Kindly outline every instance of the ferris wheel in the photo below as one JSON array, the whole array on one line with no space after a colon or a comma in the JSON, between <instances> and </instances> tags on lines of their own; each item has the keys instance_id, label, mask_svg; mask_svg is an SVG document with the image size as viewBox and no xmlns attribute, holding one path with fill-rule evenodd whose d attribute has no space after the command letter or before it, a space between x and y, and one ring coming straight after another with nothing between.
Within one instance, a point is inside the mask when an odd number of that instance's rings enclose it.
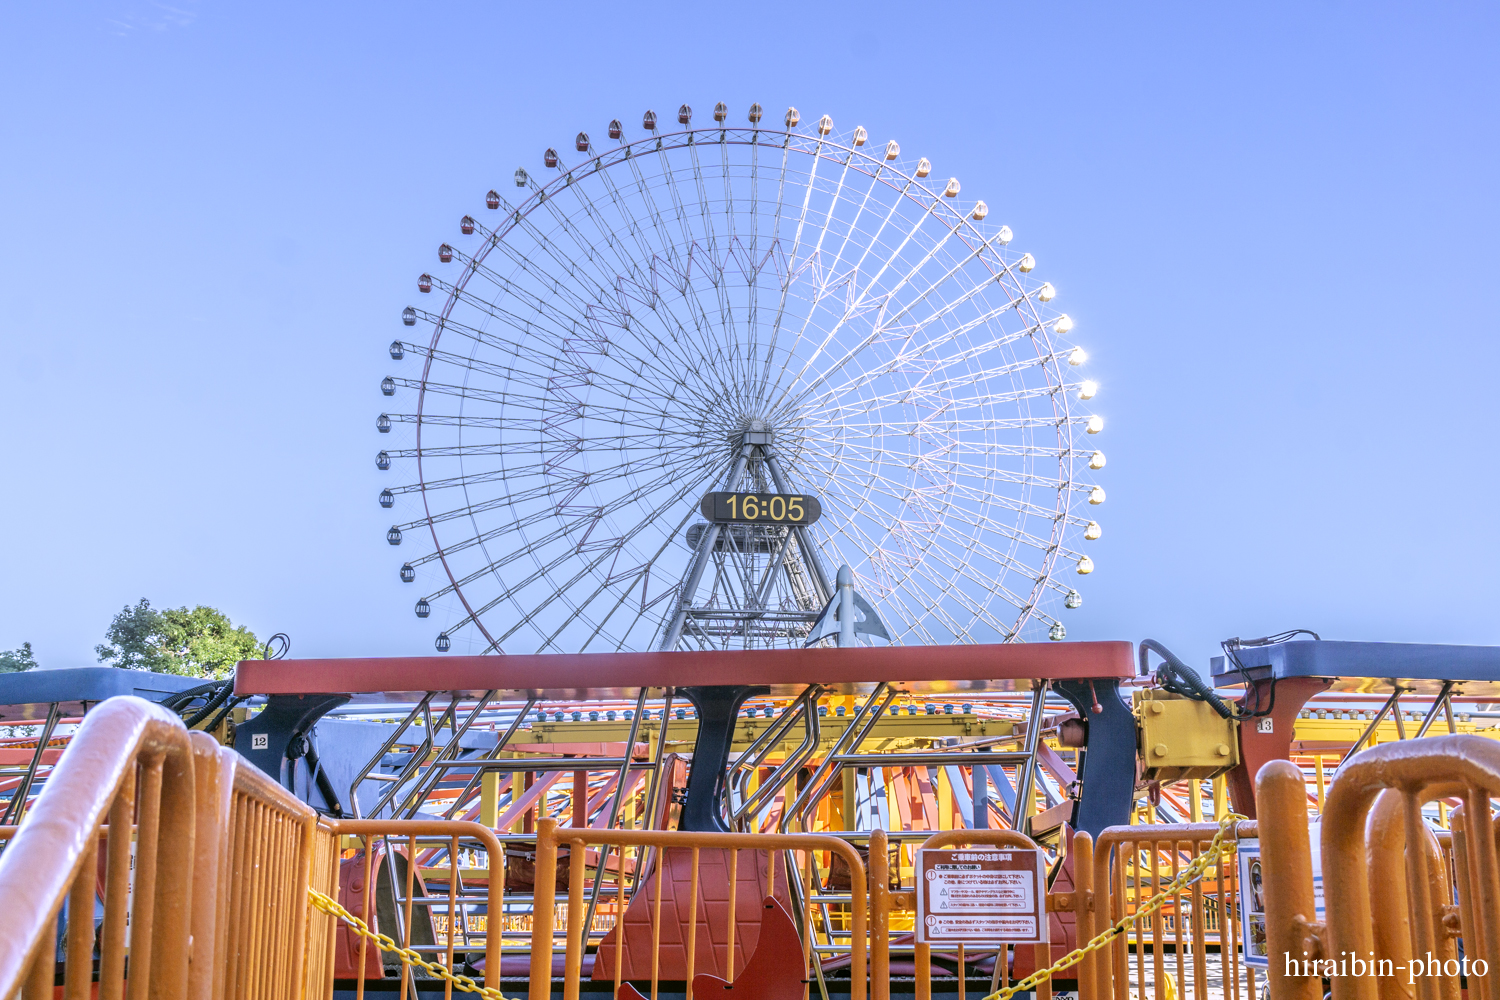
<instances>
[{"instance_id":1,"label":"ferris wheel","mask_svg":"<svg viewBox=\"0 0 1500 1000\"><path fill-rule=\"evenodd\" d=\"M795 107L767 122L758 103L735 125L722 102L703 123L683 104L673 125L647 110L636 129L612 120L602 143L581 132L566 150L547 149L536 174L522 167L437 250L438 266L418 279L419 303L403 310L404 335L389 346L398 371L385 378L378 467L392 477L379 502L397 514L386 541L401 548L400 580L415 585L415 615L433 619L438 650L563 652L802 645L832 593L834 571L847 564L894 642L932 644L1064 637L1061 610L1082 604L1074 583L1094 569L1079 540L1100 537L1091 509L1106 497L1088 476L1106 461L1093 444L1103 419L1078 408L1097 388L1079 375L1085 352L1064 342L1073 322L1050 305L1056 292L982 201L962 199L960 183L859 128L839 133L828 115L804 126Z\"/></svg>"}]
</instances>

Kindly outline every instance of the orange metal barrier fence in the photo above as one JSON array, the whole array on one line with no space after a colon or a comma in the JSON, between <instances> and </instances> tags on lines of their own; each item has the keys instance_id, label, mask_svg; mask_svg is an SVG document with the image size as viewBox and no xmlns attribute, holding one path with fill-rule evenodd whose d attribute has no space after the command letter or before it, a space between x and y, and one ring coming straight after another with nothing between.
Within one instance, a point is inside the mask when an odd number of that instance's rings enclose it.
<instances>
[{"instance_id":1,"label":"orange metal barrier fence","mask_svg":"<svg viewBox=\"0 0 1500 1000\"><path fill-rule=\"evenodd\" d=\"M119 697L90 712L24 821L0 855L0 896L8 903L0 915L0 997L53 998L59 974L62 998L77 1000L95 995L105 1000L195 997L294 997L304 994L305 947L309 939L305 898L317 834L315 813L203 733L189 733L175 716L141 699Z\"/></svg>"},{"instance_id":2,"label":"orange metal barrier fence","mask_svg":"<svg viewBox=\"0 0 1500 1000\"><path fill-rule=\"evenodd\" d=\"M1301 772L1284 762L1267 763L1256 779L1265 865L1271 996L1275 1000L1319 1000L1327 977L1335 1000L1456 1000L1464 990L1480 1000L1496 1000L1495 968L1500 959L1500 871L1490 799L1500 794L1500 744L1481 737L1458 735L1386 744L1359 753L1344 765L1328 793L1320 831L1324 900L1324 919L1317 921ZM1423 805L1440 798L1459 799L1463 804L1452 812L1451 865L1444 844L1423 819Z\"/></svg>"},{"instance_id":3,"label":"orange metal barrier fence","mask_svg":"<svg viewBox=\"0 0 1500 1000\"><path fill-rule=\"evenodd\" d=\"M127 932L131 932L130 998L186 996L191 946L198 966L211 969L214 934L192 940L188 923L195 844L195 804L208 790L195 786L194 756L211 751L194 742L176 717L151 704L133 699L100 706L84 723L18 832L0 856L0 897L8 902L0 918L0 992L9 997L19 984L25 1000L53 997L57 950L64 956L63 995L71 1000L89 996L93 988L94 915L102 838L104 915L97 939L100 997L117 998L124 994ZM90 920L70 920L60 950L56 943L55 924L65 903L70 913L88 912ZM136 870L134 900L129 899L132 852ZM96 831L105 823L117 835L101 837Z\"/></svg>"},{"instance_id":4,"label":"orange metal barrier fence","mask_svg":"<svg viewBox=\"0 0 1500 1000\"><path fill-rule=\"evenodd\" d=\"M869 905L864 864L856 848L836 837L806 834L755 834L660 832L557 827L554 821L544 819L538 828L534 927L556 912L556 877L559 851L567 849L571 858L586 858L589 847L615 849L621 862L632 851L645 878L637 881L634 896L627 900L625 879L617 879L614 900L614 929L596 951L593 978L612 977L617 997L628 980L649 983L650 997L656 997L663 978L663 954L670 949L673 969L681 968L688 1000L712 977L722 983L756 979L790 963L804 983L823 976L821 953L814 950L813 923L824 915L816 905L823 886L819 855L839 857L850 873L849 899L839 916L847 920L851 1000L866 1000ZM578 1000L585 950L585 864L569 863L565 905L566 925L563 997ZM535 943L531 953L530 1000L550 997L551 952ZM889 982L878 975L873 983L875 1000L887 998ZM670 896L673 906L663 914L663 902ZM704 873L713 870L713 892ZM745 898L752 887L760 898ZM607 851L596 854L603 865Z\"/></svg>"},{"instance_id":5,"label":"orange metal barrier fence","mask_svg":"<svg viewBox=\"0 0 1500 1000\"><path fill-rule=\"evenodd\" d=\"M1171 895L1165 905L1127 935L1121 935L1094 957L1094 968L1079 972L1080 989L1102 1000L1179 996L1202 1000L1220 997L1230 1000L1247 1000L1255 996L1253 973L1241 963L1238 912L1237 857L1232 853L1210 866L1204 878ZM1101 930L1139 909L1142 903L1170 884L1191 860L1206 852L1220 827L1216 823L1115 826L1102 831L1093 855L1093 930ZM1234 842L1258 835L1256 822L1238 822ZM1082 919L1079 940L1085 939Z\"/></svg>"},{"instance_id":6,"label":"orange metal barrier fence","mask_svg":"<svg viewBox=\"0 0 1500 1000\"><path fill-rule=\"evenodd\" d=\"M1044 910L1049 914L1065 912L1074 913L1077 920L1077 942L1087 942L1092 936L1091 884L1092 880L1092 843L1087 833L1079 833L1073 838L1075 883L1071 893L1049 893ZM1034 849L1038 845L1023 834L1009 830L960 830L936 833L923 842L920 849L953 848L963 846L986 846ZM915 948L915 995L918 1000L930 1000L932 993L932 946L918 943ZM871 883L875 887L872 897L875 908L888 913L891 897L904 909L916 909L916 890L891 894L877 876ZM1002 945L996 952L992 985L1008 986L1008 950ZM967 993L965 970L967 965L966 946L959 944L956 953L958 996L963 1000ZM1053 951L1050 944L1027 946L1033 949L1035 967L1044 968L1051 964ZM1048 980L1036 985L1036 1000L1050 1000L1053 984ZM1090 995L1092 991L1080 984L1080 995Z\"/></svg>"},{"instance_id":7,"label":"orange metal barrier fence","mask_svg":"<svg viewBox=\"0 0 1500 1000\"><path fill-rule=\"evenodd\" d=\"M324 879L348 911L407 948L456 972L468 966L496 985L503 974L502 949L509 919L506 915L504 849L491 829L473 822L436 820L341 820L324 822L334 841L345 849L325 860ZM354 980L357 996L364 997L367 980L385 978L387 966L399 965L399 991L404 997L416 973L396 955L371 946L369 939L339 927L326 954L327 985L331 988L334 977ZM471 844L476 848L468 859L487 863L464 866ZM445 982L445 997L453 996L454 983ZM520 928L550 936L548 928ZM438 892L430 888L440 883L447 886Z\"/></svg>"},{"instance_id":8,"label":"orange metal barrier fence","mask_svg":"<svg viewBox=\"0 0 1500 1000\"><path fill-rule=\"evenodd\" d=\"M10 905L0 912L0 997L52 998L56 974L67 999L330 997L338 980L363 997L368 980L397 978L403 996L419 974L395 952L308 904L309 888L332 898L403 950L499 987L502 978L527 979L530 1000L549 998L558 977L565 1000L577 1000L583 977L612 982L617 997L681 982L687 994L790 975L805 990L826 994L830 978L847 979L849 1000L889 1000L893 952L912 955L918 1000L932 996L935 955L930 947L900 941L916 899L893 875L887 834L870 833L868 854L842 837L807 834L708 834L563 827L545 818L527 844L469 821L325 820L225 747L147 702L123 697L90 712L19 830L0 828L0 890ZM1470 736L1379 747L1348 763L1330 791L1324 830L1335 887L1361 886L1369 915L1369 864L1394 865L1422 825L1409 812L1420 796L1459 795L1451 867L1460 905L1451 911L1443 845L1422 832L1423 849L1404 859L1415 918L1412 927L1389 922L1385 905L1363 923L1373 951L1400 954L1395 936L1410 932L1412 953L1446 956L1443 936L1460 924L1497 946L1470 949L1470 958L1500 952L1500 886L1493 835L1468 836L1464 814L1488 816L1488 795L1500 788L1500 744ZM1080 1000L1252 999L1255 983L1239 960L1235 864L1226 857L1138 926L1059 974L1077 980ZM1085 833L1070 840L1072 883L1048 893L1047 911L1075 922L1080 945L1142 907L1210 848L1216 824L1154 825L1107 829L1095 847ZM1290 918L1311 912L1305 786L1293 767L1282 789L1273 763L1263 774L1262 806L1289 818L1263 844L1268 883L1300 890L1305 872L1308 900L1269 893L1268 914L1288 916L1287 933L1365 947L1364 939L1335 922L1336 934ZM961 830L928 835L922 847L981 845L1028 848L1035 843L1012 831ZM962 997L975 955L950 955ZM1008 950L991 946L997 986L1009 977ZM1062 957L1046 945L1025 956L1028 969ZM1338 914L1358 905L1358 891L1340 887ZM1435 985L1421 1000L1450 1000L1448 987ZM1500 1000L1482 978L1478 1000ZM1346 989L1336 1000L1377 1000ZM1273 962L1270 982L1288 999ZM1256 824L1239 824L1239 836L1254 836Z\"/></svg>"}]
</instances>

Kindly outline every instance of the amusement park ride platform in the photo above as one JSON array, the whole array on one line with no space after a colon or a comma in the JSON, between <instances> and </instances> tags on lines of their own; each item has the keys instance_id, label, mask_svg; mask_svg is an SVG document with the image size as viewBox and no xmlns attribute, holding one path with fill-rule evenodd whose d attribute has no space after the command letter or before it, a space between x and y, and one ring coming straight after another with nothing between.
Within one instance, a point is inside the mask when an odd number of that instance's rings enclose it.
<instances>
[{"instance_id":1,"label":"amusement park ride platform","mask_svg":"<svg viewBox=\"0 0 1500 1000\"><path fill-rule=\"evenodd\" d=\"M1015 822L1058 855L1049 892L1067 892L1070 835L1161 818L1139 801L1201 805L1205 777L1226 778L1239 811L1248 811L1237 779L1268 758L1314 758L1320 804L1325 770L1360 745L1422 735L1441 721L1444 731L1497 733L1490 698L1500 699L1500 648L1315 641L1237 647L1238 665L1214 664L1221 695L1241 684L1241 711L1263 701L1261 717L1221 720L1203 703L1148 685L1125 642L576 655L243 661L233 691L252 700L221 733L247 759L322 812L359 807L352 793L402 791L380 815L393 819L467 808L522 858L540 815L598 828L711 830L764 781L780 774L785 797L773 812L865 848L877 810L849 805L889 797L894 879L911 876L910 848L934 831ZM155 700L180 694L196 680L102 669L0 677L0 720L68 722L122 684ZM1218 767L1176 769L1152 756L1159 742L1211 747L1226 734L1239 743ZM640 881L642 865L588 850L580 856L596 886L591 901L614 919L619 905L597 887L608 879ZM34 745L36 757L11 794L23 804L57 758L50 730L41 739L12 741L12 754ZM465 865L463 879L483 888L497 869L490 860ZM822 907L839 897L831 881L809 899ZM1202 733L1173 733L1173 719L1195 720ZM446 869L423 860L420 877L437 882ZM980 810L982 781L1000 794ZM1011 972L1020 975L1032 959L1018 951ZM887 773L885 792L868 780L871 771ZM381 717L407 711L404 727ZM413 811L398 812L404 794Z\"/></svg>"},{"instance_id":2,"label":"amusement park ride platform","mask_svg":"<svg viewBox=\"0 0 1500 1000\"><path fill-rule=\"evenodd\" d=\"M408 703L441 691L451 702L470 701L482 706L497 699L592 699L646 695L651 689L675 689L695 706L699 720L682 819L684 829L724 830L719 803L741 707L750 697L797 698L816 688L822 694L865 695L860 720L886 722L876 704L877 694L973 694L1053 690L1089 718L1088 747L1106 750L1085 755L1081 784L1085 790L1069 819L1079 829L1096 830L1126 819L1135 783L1135 722L1117 687L1135 674L1131 645L1124 642L1083 642L1065 644L976 644L933 647L879 647L670 652L241 662L235 680L237 694L268 696L268 709L238 730L236 747L270 774L280 774L287 750L328 711L353 701L376 704L386 700ZM966 763L999 763L984 754Z\"/></svg>"}]
</instances>

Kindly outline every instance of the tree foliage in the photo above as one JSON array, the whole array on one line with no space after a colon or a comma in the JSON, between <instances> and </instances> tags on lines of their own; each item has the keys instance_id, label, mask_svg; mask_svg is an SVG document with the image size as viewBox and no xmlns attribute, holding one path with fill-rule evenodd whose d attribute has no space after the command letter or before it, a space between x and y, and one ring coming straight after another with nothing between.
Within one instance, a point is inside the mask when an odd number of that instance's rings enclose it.
<instances>
[{"instance_id":1,"label":"tree foliage","mask_svg":"<svg viewBox=\"0 0 1500 1000\"><path fill-rule=\"evenodd\" d=\"M37 665L30 642L23 642L19 648L6 651L0 651L0 673L19 672L34 669Z\"/></svg>"},{"instance_id":2,"label":"tree foliage","mask_svg":"<svg viewBox=\"0 0 1500 1000\"><path fill-rule=\"evenodd\" d=\"M238 660L259 657L260 644L255 635L245 626L235 626L223 612L203 605L157 611L144 597L134 606L127 605L113 620L106 633L106 642L96 647L99 660L118 667L192 676L225 677Z\"/></svg>"}]
</instances>

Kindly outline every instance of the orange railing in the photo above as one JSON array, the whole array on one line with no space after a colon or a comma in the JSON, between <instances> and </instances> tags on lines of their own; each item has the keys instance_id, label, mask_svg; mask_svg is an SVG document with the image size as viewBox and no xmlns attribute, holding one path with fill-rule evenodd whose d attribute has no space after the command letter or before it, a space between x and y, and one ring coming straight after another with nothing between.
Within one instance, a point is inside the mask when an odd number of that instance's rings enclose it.
<instances>
[{"instance_id":1,"label":"orange railing","mask_svg":"<svg viewBox=\"0 0 1500 1000\"><path fill-rule=\"evenodd\" d=\"M61 950L64 958L63 996L70 999L88 996L93 988L94 915L102 825L116 833L104 836L104 916L98 936L100 998L119 998L124 994L127 932L131 935L130 999L186 997L191 963L211 968L215 936L192 938L190 923L197 828L194 807L217 782L218 768L207 768L203 783L195 779L195 757L218 755L210 738L192 739L180 721L162 709L139 699L117 699L90 712L17 834L0 857L0 895L7 903L0 915L0 995L10 996L19 985L25 1000L54 996L57 919L65 904L70 914L89 913L89 920L70 920ZM129 889L133 852L135 873L133 900Z\"/></svg>"},{"instance_id":2,"label":"orange railing","mask_svg":"<svg viewBox=\"0 0 1500 1000\"><path fill-rule=\"evenodd\" d=\"M341 864L351 875L344 902L347 909L430 961L434 959L455 972L482 954L485 980L497 984L503 973L502 956L506 919L504 849L492 830L474 822L439 820L327 820L327 829L354 855L344 860L337 852L324 861L323 879L337 890ZM341 930L339 944L330 941L326 968L329 987L335 974L356 981L356 995L363 997L367 978L383 978L385 965L398 963L399 957L372 947L369 940ZM412 979L411 967L403 963L398 974L400 995L405 996ZM478 846L474 860L485 859L483 867L462 864L470 844ZM447 887L434 895L429 886L445 881ZM444 996L453 996L453 985L448 983Z\"/></svg>"},{"instance_id":3,"label":"orange railing","mask_svg":"<svg viewBox=\"0 0 1500 1000\"><path fill-rule=\"evenodd\" d=\"M933 951L892 939L892 924L907 928L915 900L891 867L887 833L870 832L868 858L846 838L814 834L717 834L564 827L545 817L525 844L470 821L326 820L237 755L148 702L120 697L91 710L19 828L1 828L0 997L54 997L108 1000L331 997L337 980L363 998L368 980L396 977L403 996L416 984L403 957L309 904L310 888L334 900L406 952L499 987L503 977L528 980L531 1000L550 998L558 977L564 1000L579 998L582 978L614 982L616 996L683 990L691 1000L702 974L754 990L755 976L781 977L821 995L832 977L847 981L849 1000L888 1000L893 950L912 957L918 998L932 996ZM1171 908L1062 974L1077 979L1081 1000L1167 997L1171 973L1196 1000L1209 994L1208 934L1217 934L1225 996L1246 997L1236 961L1233 865L1224 860L1207 884L1185 888ZM1212 841L1216 825L1111 828L1095 848L1085 833L1070 839L1072 882L1049 893L1047 911L1074 919L1080 944L1132 911ZM1460 885L1487 885L1495 866L1492 838L1464 838L1461 812L1452 854ZM1033 848L1036 843L1012 831L962 830L928 835L924 848L976 843ZM956 954L959 996L976 955ZM1062 954L1044 944L1026 961L1040 967ZM1010 976L1005 947L995 957L995 982ZM1488 922L1493 893L1464 920ZM1342 801L1336 781L1329 808ZM1267 867L1279 856L1266 844Z\"/></svg>"},{"instance_id":4,"label":"orange railing","mask_svg":"<svg viewBox=\"0 0 1500 1000\"><path fill-rule=\"evenodd\" d=\"M59 970L66 1000L96 995L104 1000L194 997L293 997L303 994L307 942L324 943L331 930L323 919L310 935L305 895L321 837L314 812L204 733L189 733L175 716L139 698L117 698L91 711L0 859L0 892L8 902L0 916L0 996L52 997ZM104 914L96 930L96 904Z\"/></svg>"},{"instance_id":5,"label":"orange railing","mask_svg":"<svg viewBox=\"0 0 1500 1000\"><path fill-rule=\"evenodd\" d=\"M1285 762L1269 762L1257 776L1257 802L1261 818L1272 1000L1317 1000L1329 972L1335 1000L1457 1000L1465 986L1469 996L1495 999L1494 970L1500 961L1500 871L1490 801L1500 793L1500 744L1482 737L1459 735L1386 744L1358 753L1345 764L1329 790L1320 828L1324 898L1323 920L1315 919L1305 795L1300 771ZM1451 868L1444 845L1423 820L1423 805L1440 798L1457 798L1464 804L1452 812ZM1475 837L1469 816L1481 817Z\"/></svg>"},{"instance_id":6,"label":"orange railing","mask_svg":"<svg viewBox=\"0 0 1500 1000\"><path fill-rule=\"evenodd\" d=\"M1092 912L1088 905L1091 899L1092 853L1091 839L1086 832L1074 835L1075 871L1079 875L1072 893L1049 894L1045 906L1046 913L1076 912L1078 923L1078 941L1085 942L1092 936ZM967 845L1034 849L1037 845L1023 834L1008 830L960 830L937 833L928 838L919 849L953 848ZM915 949L915 1000L930 1000L932 993L932 947L927 944L916 944ZM905 908L916 909L915 891L891 895L878 885L874 894L877 907L882 908L883 899L893 896ZM958 970L957 992L961 1000L966 997L965 946L958 944L955 958ZM995 956L994 983L1008 986L1008 957L1003 946ZM1033 945L1035 967L1044 969L1052 963L1052 947L1048 944ZM1035 987L1035 1000L1050 1000L1053 984L1047 979ZM1091 995L1089 988L1080 981L1080 995ZM1074 905L1080 900L1084 901L1082 908Z\"/></svg>"},{"instance_id":7,"label":"orange railing","mask_svg":"<svg viewBox=\"0 0 1500 1000\"><path fill-rule=\"evenodd\" d=\"M1204 877L1170 896L1165 905L1135 925L1132 931L1118 936L1079 971L1080 989L1104 1000L1176 996L1204 1000L1211 996L1234 1000L1246 1000L1256 995L1252 972L1240 962L1241 944L1238 911L1237 860L1232 850L1209 867ZM1091 930L1099 932L1140 908L1150 898L1167 888L1191 860L1207 852L1221 825L1215 823L1114 826L1101 832L1093 853ZM1228 844L1257 836L1255 822L1240 822ZM1079 941L1086 940L1084 918L1079 919Z\"/></svg>"},{"instance_id":8,"label":"orange railing","mask_svg":"<svg viewBox=\"0 0 1500 1000\"><path fill-rule=\"evenodd\" d=\"M749 975L741 943L742 910L765 908L752 961L768 961L769 924L787 899L790 918L802 922L799 947L802 982L814 982L823 976L822 953L814 950L813 922L820 916L815 900L823 880L820 858L837 854L850 874L847 902L839 907L848 924L850 1000L865 1000L871 985L875 1000L889 998L889 979L878 974L867 983L868 926L871 916L864 863L855 847L836 837L808 834L752 834L669 832L559 827L550 819L539 823L529 1000L550 998L552 952L542 942L543 928L554 924L558 907L555 888L559 851L568 850L570 858L586 857L589 847L634 851L645 877L637 883L639 908L627 903L625 878L616 880L614 930L597 951L594 978L612 978L617 997L626 980L649 984L648 996L655 997L664 978L662 956L664 946L680 949L686 1000L692 1000L697 974L706 973L736 983L736 968ZM563 903L566 923L563 1000L578 1000L582 978L586 936L585 864L568 865L568 889ZM703 894L705 860L712 860L727 892L722 918L714 920ZM677 903L663 915L663 901L685 873L689 919L679 923ZM740 898L743 875L753 876L752 883L767 901ZM632 909L644 919L632 920ZM701 953L708 969L698 965Z\"/></svg>"}]
</instances>

